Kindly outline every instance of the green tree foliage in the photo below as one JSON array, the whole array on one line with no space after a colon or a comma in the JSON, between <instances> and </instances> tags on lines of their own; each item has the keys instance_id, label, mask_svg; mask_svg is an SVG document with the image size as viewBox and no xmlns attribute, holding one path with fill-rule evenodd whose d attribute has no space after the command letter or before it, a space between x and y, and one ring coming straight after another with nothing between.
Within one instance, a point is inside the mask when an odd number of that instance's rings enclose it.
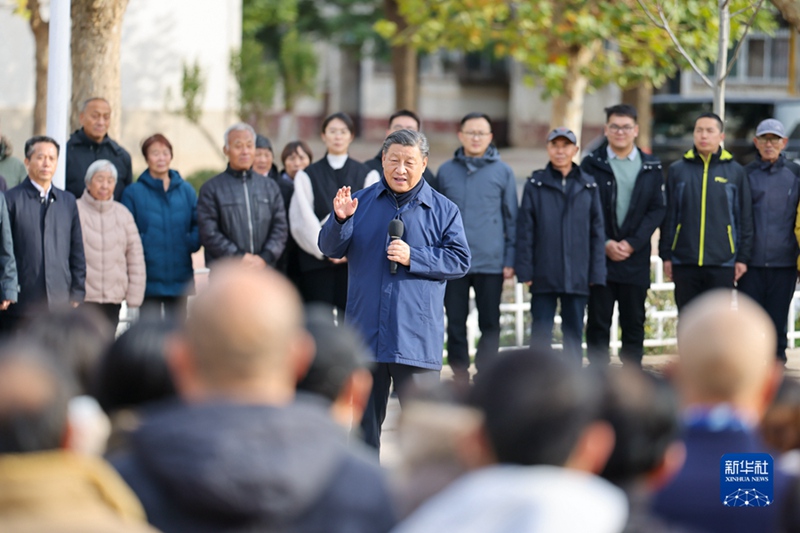
<instances>
[{"instance_id":1,"label":"green tree foliage","mask_svg":"<svg viewBox=\"0 0 800 533\"><path fill-rule=\"evenodd\" d=\"M232 53L231 62L231 69L239 85L239 114L241 118L265 116L271 107L275 96L277 82L279 78L279 68L275 62L268 62L264 60L264 48L260 43L251 37L247 37L242 40L240 51Z\"/></svg>"}]
</instances>

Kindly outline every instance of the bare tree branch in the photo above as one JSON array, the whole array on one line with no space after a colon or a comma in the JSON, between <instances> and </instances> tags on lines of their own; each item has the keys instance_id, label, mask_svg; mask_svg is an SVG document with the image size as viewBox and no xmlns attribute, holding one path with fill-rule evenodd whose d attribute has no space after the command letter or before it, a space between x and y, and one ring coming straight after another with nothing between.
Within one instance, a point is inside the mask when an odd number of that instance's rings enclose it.
<instances>
[{"instance_id":1,"label":"bare tree branch","mask_svg":"<svg viewBox=\"0 0 800 533\"><path fill-rule=\"evenodd\" d=\"M680 43L671 28L664 12L661 4L657 2L656 7L660 22L650 12L648 8L644 5L643 0L637 0L647 16L651 19L655 26L667 32L667 33L679 52L687 61L693 69L708 87L713 88L714 84L702 70L698 66L689 54Z\"/></svg>"},{"instance_id":2,"label":"bare tree branch","mask_svg":"<svg viewBox=\"0 0 800 533\"><path fill-rule=\"evenodd\" d=\"M735 49L729 62L725 74L717 80L719 81L725 80L730 74L738 58L743 43L750 29L751 28L760 9L763 4L764 0L759 0L758 4L756 4L755 9L746 24L744 31L738 41Z\"/></svg>"}]
</instances>

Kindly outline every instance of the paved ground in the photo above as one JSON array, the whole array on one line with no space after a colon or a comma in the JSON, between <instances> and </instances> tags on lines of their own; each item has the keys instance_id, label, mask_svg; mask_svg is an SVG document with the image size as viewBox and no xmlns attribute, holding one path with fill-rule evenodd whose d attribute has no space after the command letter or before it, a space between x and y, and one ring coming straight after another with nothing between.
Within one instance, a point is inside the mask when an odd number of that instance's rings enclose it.
<instances>
[{"instance_id":1,"label":"paved ground","mask_svg":"<svg viewBox=\"0 0 800 533\"><path fill-rule=\"evenodd\" d=\"M400 460L399 450L397 440L398 436L397 429L400 413L400 407L396 398L391 398L387 412L387 417L383 427L381 443L381 463L388 468L396 467ZM672 361L676 359L677 355L659 355L657 356L644 356L643 365L645 369L653 371L660 371ZM800 348L787 351L786 375L800 381ZM444 367L442 371L442 380L452 379L452 373L448 367ZM612 358L612 365L621 365L617 358Z\"/></svg>"}]
</instances>

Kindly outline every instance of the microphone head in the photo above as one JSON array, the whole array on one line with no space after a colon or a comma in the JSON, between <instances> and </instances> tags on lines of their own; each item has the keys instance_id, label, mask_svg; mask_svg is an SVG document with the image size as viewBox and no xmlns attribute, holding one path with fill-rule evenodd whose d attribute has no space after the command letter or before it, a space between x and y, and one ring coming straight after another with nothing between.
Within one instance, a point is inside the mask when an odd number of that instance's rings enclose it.
<instances>
[{"instance_id":1,"label":"microphone head","mask_svg":"<svg viewBox=\"0 0 800 533\"><path fill-rule=\"evenodd\" d=\"M389 222L388 231L390 238L401 238L403 234L404 230L404 226L403 222L399 219L393 219Z\"/></svg>"}]
</instances>

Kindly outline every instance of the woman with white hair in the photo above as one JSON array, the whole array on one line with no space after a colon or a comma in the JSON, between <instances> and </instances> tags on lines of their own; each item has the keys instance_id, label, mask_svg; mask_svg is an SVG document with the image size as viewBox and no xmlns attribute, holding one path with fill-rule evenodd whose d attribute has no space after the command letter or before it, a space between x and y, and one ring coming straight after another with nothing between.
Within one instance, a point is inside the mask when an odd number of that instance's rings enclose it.
<instances>
[{"instance_id":1,"label":"woman with white hair","mask_svg":"<svg viewBox=\"0 0 800 533\"><path fill-rule=\"evenodd\" d=\"M144 257L140 236L132 215L126 207L112 199L119 173L110 161L101 159L90 165L85 176L86 191L77 202L82 231L86 264L86 290L85 305L94 306L105 314L116 330L122 301L126 301L129 308L139 307L143 301L146 279Z\"/></svg>"}]
</instances>

